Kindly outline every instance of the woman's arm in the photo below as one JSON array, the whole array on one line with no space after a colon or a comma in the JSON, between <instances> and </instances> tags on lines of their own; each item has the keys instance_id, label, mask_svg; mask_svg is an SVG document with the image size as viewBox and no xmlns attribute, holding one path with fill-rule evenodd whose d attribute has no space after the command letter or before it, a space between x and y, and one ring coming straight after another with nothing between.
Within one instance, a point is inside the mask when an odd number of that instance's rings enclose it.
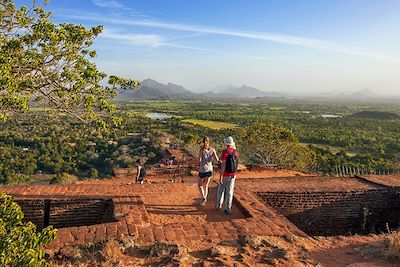
<instances>
[{"instance_id":1,"label":"woman's arm","mask_svg":"<svg viewBox=\"0 0 400 267\"><path fill-rule=\"evenodd\" d=\"M202 152L204 151L200 148L199 150L198 163L200 163L202 159Z\"/></svg>"},{"instance_id":2,"label":"woman's arm","mask_svg":"<svg viewBox=\"0 0 400 267\"><path fill-rule=\"evenodd\" d=\"M213 156L216 162L217 161L218 163L219 159L219 158L217 154L215 149L213 149Z\"/></svg>"}]
</instances>

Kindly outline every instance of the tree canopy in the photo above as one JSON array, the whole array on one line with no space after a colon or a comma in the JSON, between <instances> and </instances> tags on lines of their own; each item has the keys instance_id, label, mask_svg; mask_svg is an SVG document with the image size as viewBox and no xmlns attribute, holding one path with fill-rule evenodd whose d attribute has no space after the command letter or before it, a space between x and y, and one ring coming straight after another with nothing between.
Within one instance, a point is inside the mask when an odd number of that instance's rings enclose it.
<instances>
[{"instance_id":1,"label":"tree canopy","mask_svg":"<svg viewBox=\"0 0 400 267\"><path fill-rule=\"evenodd\" d=\"M304 145L300 144L298 140L292 132L284 128L272 124L260 123L255 123L241 129L240 133L241 145L241 153L245 156L252 162L257 162L266 165L272 163L278 164L280 166L306 171L314 168L316 163L315 158L315 153Z\"/></svg>"},{"instance_id":2,"label":"tree canopy","mask_svg":"<svg viewBox=\"0 0 400 267\"><path fill-rule=\"evenodd\" d=\"M105 118L112 118L115 124L120 120L116 117L106 116L115 112L115 105L110 101L117 93L117 89L138 89L139 81L110 76L106 86L101 85L101 81L106 78L107 74L99 70L90 59L96 56L96 52L90 48L94 40L102 31L102 26L98 26L88 29L81 25L71 24L54 24L51 20L51 13L45 11L38 1L34 0L31 7L22 6L18 9L13 0L2 0L0 4L0 120L5 120L12 112L28 110L32 101L39 102L66 112L86 122L95 121L105 124Z\"/></svg>"}]
</instances>

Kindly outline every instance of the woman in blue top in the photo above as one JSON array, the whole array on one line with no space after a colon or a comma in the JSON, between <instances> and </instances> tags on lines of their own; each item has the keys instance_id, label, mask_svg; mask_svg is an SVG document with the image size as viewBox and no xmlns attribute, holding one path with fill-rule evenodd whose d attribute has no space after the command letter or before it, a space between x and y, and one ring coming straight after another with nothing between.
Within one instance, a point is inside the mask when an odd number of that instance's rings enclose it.
<instances>
[{"instance_id":1,"label":"woman in blue top","mask_svg":"<svg viewBox=\"0 0 400 267\"><path fill-rule=\"evenodd\" d=\"M203 138L203 143L200 149L199 154L199 173L198 184L199 190L201 194L202 199L199 206L206 206L207 199L208 193L208 186L213 173L213 160L219 161L219 159L214 148L210 147L210 140L207 136Z\"/></svg>"}]
</instances>

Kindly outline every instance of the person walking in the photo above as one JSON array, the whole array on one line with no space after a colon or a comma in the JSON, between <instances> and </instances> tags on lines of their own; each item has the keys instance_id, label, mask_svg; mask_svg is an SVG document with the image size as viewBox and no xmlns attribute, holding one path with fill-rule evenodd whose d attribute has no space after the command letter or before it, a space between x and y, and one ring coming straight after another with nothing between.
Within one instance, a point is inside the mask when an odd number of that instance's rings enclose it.
<instances>
[{"instance_id":1,"label":"person walking","mask_svg":"<svg viewBox=\"0 0 400 267\"><path fill-rule=\"evenodd\" d=\"M208 193L208 188L210 180L213 174L213 160L219 161L219 159L214 148L210 147L210 140L208 137L204 137L202 143L203 143L199 151L199 156L198 160L199 164L199 169L198 186L202 199L199 206L206 206L207 199Z\"/></svg>"},{"instance_id":2,"label":"person walking","mask_svg":"<svg viewBox=\"0 0 400 267\"><path fill-rule=\"evenodd\" d=\"M136 183L138 183L143 184L144 178L146 175L145 167L142 161L142 160L139 159L136 161L137 165L137 170Z\"/></svg>"},{"instance_id":3,"label":"person walking","mask_svg":"<svg viewBox=\"0 0 400 267\"><path fill-rule=\"evenodd\" d=\"M225 201L225 206L224 210L225 214L230 215L232 214L232 205L236 176L237 166L238 168L239 155L236 149L236 145L232 137L228 135L223 141L227 148L222 152L221 157L222 164L221 165L219 187L218 185L217 198L216 209L221 209L224 201Z\"/></svg>"}]
</instances>

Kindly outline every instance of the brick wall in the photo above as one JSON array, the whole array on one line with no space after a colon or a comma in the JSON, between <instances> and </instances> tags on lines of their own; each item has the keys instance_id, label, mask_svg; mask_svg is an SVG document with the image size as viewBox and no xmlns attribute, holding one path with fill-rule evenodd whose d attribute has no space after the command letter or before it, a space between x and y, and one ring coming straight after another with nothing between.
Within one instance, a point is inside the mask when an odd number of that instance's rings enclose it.
<instances>
[{"instance_id":1,"label":"brick wall","mask_svg":"<svg viewBox=\"0 0 400 267\"><path fill-rule=\"evenodd\" d=\"M40 199L20 199L16 200L16 201L21 207L24 214L24 221L30 221L36 225L38 229L43 229L44 227L44 215L45 205L45 201L46 200L38 198Z\"/></svg>"},{"instance_id":2,"label":"brick wall","mask_svg":"<svg viewBox=\"0 0 400 267\"><path fill-rule=\"evenodd\" d=\"M90 225L102 223L111 222L112 220L113 212L109 212L113 210L113 204L111 200L97 199L66 199L64 200L51 200L50 205L49 220L48 224L58 228L77 226Z\"/></svg>"},{"instance_id":3,"label":"brick wall","mask_svg":"<svg viewBox=\"0 0 400 267\"><path fill-rule=\"evenodd\" d=\"M61 199L17 199L14 200L20 205L25 216L24 221L31 221L36 225L38 229L42 229L48 225L52 225L56 228L89 225L115 221L113 220L114 212L114 205L112 199L95 199L83 198Z\"/></svg>"},{"instance_id":4,"label":"brick wall","mask_svg":"<svg viewBox=\"0 0 400 267\"><path fill-rule=\"evenodd\" d=\"M389 223L391 227L397 226L400 218L400 203L395 190L388 189L382 190L353 191L341 192L258 192L257 195L266 203L282 213L286 217L309 235L339 235L363 232L361 224L366 221L365 231L368 232L377 232L386 228L384 224ZM363 213L363 207L367 207L370 213L366 217L365 221Z\"/></svg>"},{"instance_id":5,"label":"brick wall","mask_svg":"<svg viewBox=\"0 0 400 267\"><path fill-rule=\"evenodd\" d=\"M397 188L393 190L394 192L394 197L393 206L392 206L388 221L389 221L389 225L391 228L391 230L400 228L400 193L399 188Z\"/></svg>"}]
</instances>

